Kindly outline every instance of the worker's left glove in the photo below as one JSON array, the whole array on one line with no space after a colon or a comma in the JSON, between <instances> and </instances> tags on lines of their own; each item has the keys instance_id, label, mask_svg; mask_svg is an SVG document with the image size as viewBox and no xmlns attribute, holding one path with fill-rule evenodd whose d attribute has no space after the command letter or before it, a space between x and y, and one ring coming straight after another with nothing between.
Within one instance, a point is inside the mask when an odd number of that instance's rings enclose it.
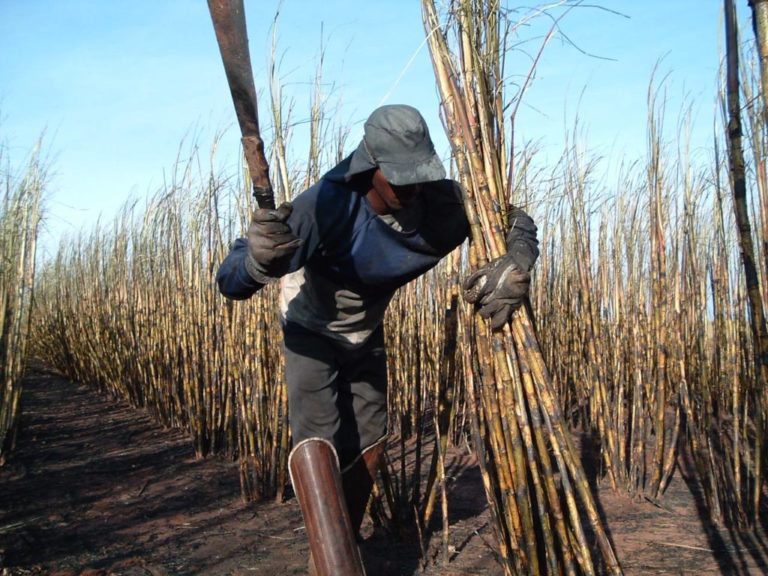
<instances>
[{"instance_id":1,"label":"worker's left glove","mask_svg":"<svg viewBox=\"0 0 768 576\"><path fill-rule=\"evenodd\" d=\"M496 330L503 326L509 319L514 311L522 305L529 292L530 280L530 273L521 269L509 254L494 260L474 273L465 280L463 287L463 296L466 301L476 306L481 317L491 319L491 329Z\"/></svg>"},{"instance_id":2,"label":"worker's left glove","mask_svg":"<svg viewBox=\"0 0 768 576\"><path fill-rule=\"evenodd\" d=\"M503 326L509 319L514 311L522 305L528 295L530 283L530 272L539 254L536 225L527 213L519 208L513 208L508 216L511 226L506 238L507 254L494 260L468 277L464 283L464 300L475 305L482 318L491 318L491 329L496 330Z\"/></svg>"}]
</instances>

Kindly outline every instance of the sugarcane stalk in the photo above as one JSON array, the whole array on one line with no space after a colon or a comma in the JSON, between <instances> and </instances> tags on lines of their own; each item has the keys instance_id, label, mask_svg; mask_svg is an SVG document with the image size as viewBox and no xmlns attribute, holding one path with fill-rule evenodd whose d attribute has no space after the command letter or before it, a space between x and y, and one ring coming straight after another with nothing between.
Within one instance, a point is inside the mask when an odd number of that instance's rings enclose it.
<instances>
[{"instance_id":1,"label":"sugarcane stalk","mask_svg":"<svg viewBox=\"0 0 768 576\"><path fill-rule=\"evenodd\" d=\"M750 324L754 341L757 387L760 400L760 409L758 417L755 453L755 482L752 501L752 522L757 523L763 488L765 463L762 452L762 434L766 427L765 420L768 409L768 401L766 397L766 384L768 380L768 332L757 270L747 199L746 173L742 145L742 135L739 84L738 28L733 0L724 0L726 36L726 56L728 127L728 155L730 176L733 194L734 207L750 312Z\"/></svg>"},{"instance_id":2,"label":"sugarcane stalk","mask_svg":"<svg viewBox=\"0 0 768 576\"><path fill-rule=\"evenodd\" d=\"M511 324L515 337L515 343L526 355L537 385L536 390L545 408L544 412L550 432L554 434L557 442L553 442L553 448L559 447L569 472L573 476L577 489L602 553L605 562L612 574L622 574L621 569L601 521L584 472L580 464L575 458L576 451L573 442L565 428L563 419L554 397L550 378L525 309L521 309L514 317L519 320ZM581 546L586 558L589 558L588 548ZM579 530L582 525L578 522L574 522L574 529Z\"/></svg>"},{"instance_id":3,"label":"sugarcane stalk","mask_svg":"<svg viewBox=\"0 0 768 576\"><path fill-rule=\"evenodd\" d=\"M749 4L752 14L753 29L756 40L759 57L760 69L760 78L763 98L762 99L763 104L762 115L763 123L768 127L768 90L768 2L765 0L749 0Z\"/></svg>"}]
</instances>

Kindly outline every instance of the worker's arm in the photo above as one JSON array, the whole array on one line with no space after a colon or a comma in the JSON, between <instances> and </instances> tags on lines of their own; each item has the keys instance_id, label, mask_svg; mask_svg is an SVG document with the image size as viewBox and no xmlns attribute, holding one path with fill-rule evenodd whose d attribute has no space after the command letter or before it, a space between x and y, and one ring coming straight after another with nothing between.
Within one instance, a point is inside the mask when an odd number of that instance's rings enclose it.
<instances>
[{"instance_id":1,"label":"worker's arm","mask_svg":"<svg viewBox=\"0 0 768 576\"><path fill-rule=\"evenodd\" d=\"M216 276L216 280L221 294L228 298L236 300L243 300L249 298L264 285L253 279L247 271L245 263L248 256L248 243L247 238L238 238L232 245L229 253L219 266Z\"/></svg>"},{"instance_id":2,"label":"worker's arm","mask_svg":"<svg viewBox=\"0 0 768 576\"><path fill-rule=\"evenodd\" d=\"M292 209L290 204L286 203L275 209L259 209L254 212L247 236L236 241L227 257L219 267L216 278L221 293L226 297L239 300L248 298L264 285L277 279L288 272L293 255L302 244L302 240L294 234L288 222Z\"/></svg>"}]
</instances>

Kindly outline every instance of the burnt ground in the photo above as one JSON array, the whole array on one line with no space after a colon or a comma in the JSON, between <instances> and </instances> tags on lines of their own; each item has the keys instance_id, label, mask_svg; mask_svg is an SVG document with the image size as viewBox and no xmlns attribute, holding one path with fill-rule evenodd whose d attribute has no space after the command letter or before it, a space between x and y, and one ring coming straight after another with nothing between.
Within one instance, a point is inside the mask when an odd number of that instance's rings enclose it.
<instances>
[{"instance_id":1,"label":"burnt ground","mask_svg":"<svg viewBox=\"0 0 768 576\"><path fill-rule=\"evenodd\" d=\"M41 372L30 374L25 383L23 420L16 450L0 473L0 576L37 575L77 576L278 575L306 573L307 543L296 499L247 505L240 498L237 464L215 458L196 460L186 435L159 427L147 414L95 393L93 389ZM678 471L660 506L644 500L633 500L600 485L596 497L626 574L768 574L768 541L761 535L737 536L708 522L696 484ZM450 522L449 564L441 562L439 526L427 536L426 568L416 535L395 538L365 522L363 549L369 576L424 574L429 575L504 574L494 555L494 539L479 472L471 458L457 450L448 454Z\"/></svg>"}]
</instances>

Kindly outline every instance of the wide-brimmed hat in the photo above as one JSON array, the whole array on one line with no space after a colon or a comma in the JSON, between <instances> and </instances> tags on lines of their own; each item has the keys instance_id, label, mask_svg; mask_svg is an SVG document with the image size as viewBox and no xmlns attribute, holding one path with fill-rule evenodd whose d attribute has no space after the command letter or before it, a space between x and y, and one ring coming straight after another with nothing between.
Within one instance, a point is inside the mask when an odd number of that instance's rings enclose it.
<instances>
[{"instance_id":1,"label":"wide-brimmed hat","mask_svg":"<svg viewBox=\"0 0 768 576\"><path fill-rule=\"evenodd\" d=\"M417 109L406 105L387 105L376 109L365 122L363 139L351 157L346 176L348 177L379 167L388 182L394 185L407 185L444 179L446 175L443 165L436 153L425 121Z\"/></svg>"}]
</instances>

